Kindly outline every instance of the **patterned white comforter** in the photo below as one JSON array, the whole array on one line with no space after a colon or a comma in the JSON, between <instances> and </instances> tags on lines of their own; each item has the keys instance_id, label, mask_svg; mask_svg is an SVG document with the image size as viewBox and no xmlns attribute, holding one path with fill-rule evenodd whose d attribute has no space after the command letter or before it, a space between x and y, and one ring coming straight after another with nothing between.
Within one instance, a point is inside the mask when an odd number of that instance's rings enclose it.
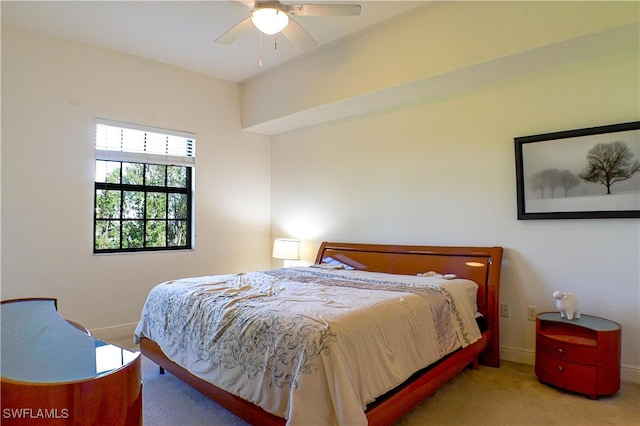
<instances>
[{"instance_id":1,"label":"patterned white comforter","mask_svg":"<svg viewBox=\"0 0 640 426\"><path fill-rule=\"evenodd\" d=\"M474 319L476 283L466 280L444 280L440 278L405 276L344 270L328 271L309 268L284 268L270 271L180 279L159 284L149 293L134 338L146 337L155 341L169 358L199 377L260 406L269 412L287 419L287 425L366 425L366 405L403 382L414 373L458 348L475 342L481 335Z\"/></svg>"}]
</instances>

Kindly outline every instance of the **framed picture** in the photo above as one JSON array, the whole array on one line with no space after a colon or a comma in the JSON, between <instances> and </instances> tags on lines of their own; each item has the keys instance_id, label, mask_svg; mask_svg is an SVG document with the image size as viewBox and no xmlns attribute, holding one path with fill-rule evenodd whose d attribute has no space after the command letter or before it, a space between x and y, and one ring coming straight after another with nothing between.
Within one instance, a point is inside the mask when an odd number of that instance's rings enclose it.
<instances>
[{"instance_id":1,"label":"framed picture","mask_svg":"<svg viewBox=\"0 0 640 426\"><path fill-rule=\"evenodd\" d=\"M624 123L515 138L518 219L574 219L597 218L640 218L640 121Z\"/></svg>"}]
</instances>

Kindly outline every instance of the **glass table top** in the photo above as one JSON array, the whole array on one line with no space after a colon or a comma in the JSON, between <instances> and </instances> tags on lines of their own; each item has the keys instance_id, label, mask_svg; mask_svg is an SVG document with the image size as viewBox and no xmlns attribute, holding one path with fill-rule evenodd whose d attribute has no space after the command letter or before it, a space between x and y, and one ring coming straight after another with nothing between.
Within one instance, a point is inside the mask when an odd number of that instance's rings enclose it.
<instances>
[{"instance_id":1,"label":"glass table top","mask_svg":"<svg viewBox=\"0 0 640 426\"><path fill-rule=\"evenodd\" d=\"M562 318L559 312L547 312L539 314L539 319L544 320L558 322L575 325L598 331L611 331L620 329L620 325L613 321L606 319L589 315L581 314L580 318L571 320L566 318Z\"/></svg>"},{"instance_id":2,"label":"glass table top","mask_svg":"<svg viewBox=\"0 0 640 426\"><path fill-rule=\"evenodd\" d=\"M1 345L0 350L0 375L4 378L19 381L41 383L54 383L78 381L94 378L110 373L130 363L139 356L139 352L133 352L104 342L83 332L66 321L57 311L54 299L29 299L0 304Z\"/></svg>"}]
</instances>

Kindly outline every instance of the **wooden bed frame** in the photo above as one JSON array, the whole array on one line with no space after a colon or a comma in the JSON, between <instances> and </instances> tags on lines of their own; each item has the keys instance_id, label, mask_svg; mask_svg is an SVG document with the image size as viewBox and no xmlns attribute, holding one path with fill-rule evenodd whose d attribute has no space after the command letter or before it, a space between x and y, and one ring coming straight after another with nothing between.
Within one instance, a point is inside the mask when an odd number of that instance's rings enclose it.
<instances>
[{"instance_id":1,"label":"wooden bed frame","mask_svg":"<svg viewBox=\"0 0 640 426\"><path fill-rule=\"evenodd\" d=\"M471 279L479 285L477 305L487 324L487 329L480 340L449 355L426 369L417 372L406 382L368 406L366 413L369 425L390 425L394 423L457 374L468 366L477 367L479 359L486 366L499 367L499 284L503 249L499 247L465 247L386 245L322 242L315 263L339 262L348 267L366 271L413 275L430 271L455 274L460 278ZM160 366L161 372L165 369L250 424L265 426L270 425L285 425L285 419L276 416L195 376L182 367L167 358L158 345L150 339L141 338L140 345L142 353Z\"/></svg>"}]
</instances>

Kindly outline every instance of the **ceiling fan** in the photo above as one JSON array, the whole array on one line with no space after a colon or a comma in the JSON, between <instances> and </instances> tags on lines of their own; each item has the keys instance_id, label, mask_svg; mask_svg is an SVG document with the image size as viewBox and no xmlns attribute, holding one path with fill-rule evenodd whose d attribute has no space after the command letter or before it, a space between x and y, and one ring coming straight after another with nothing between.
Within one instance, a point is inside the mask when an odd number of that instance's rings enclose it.
<instances>
[{"instance_id":1,"label":"ceiling fan","mask_svg":"<svg viewBox=\"0 0 640 426\"><path fill-rule=\"evenodd\" d=\"M307 51L317 46L318 42L299 24L294 20L292 16L359 16L362 6L355 4L284 4L279 1L244 1L240 1L251 7L251 13L248 17L227 31L213 42L220 44L230 44L255 27L265 34L275 34L280 32L302 51Z\"/></svg>"}]
</instances>

